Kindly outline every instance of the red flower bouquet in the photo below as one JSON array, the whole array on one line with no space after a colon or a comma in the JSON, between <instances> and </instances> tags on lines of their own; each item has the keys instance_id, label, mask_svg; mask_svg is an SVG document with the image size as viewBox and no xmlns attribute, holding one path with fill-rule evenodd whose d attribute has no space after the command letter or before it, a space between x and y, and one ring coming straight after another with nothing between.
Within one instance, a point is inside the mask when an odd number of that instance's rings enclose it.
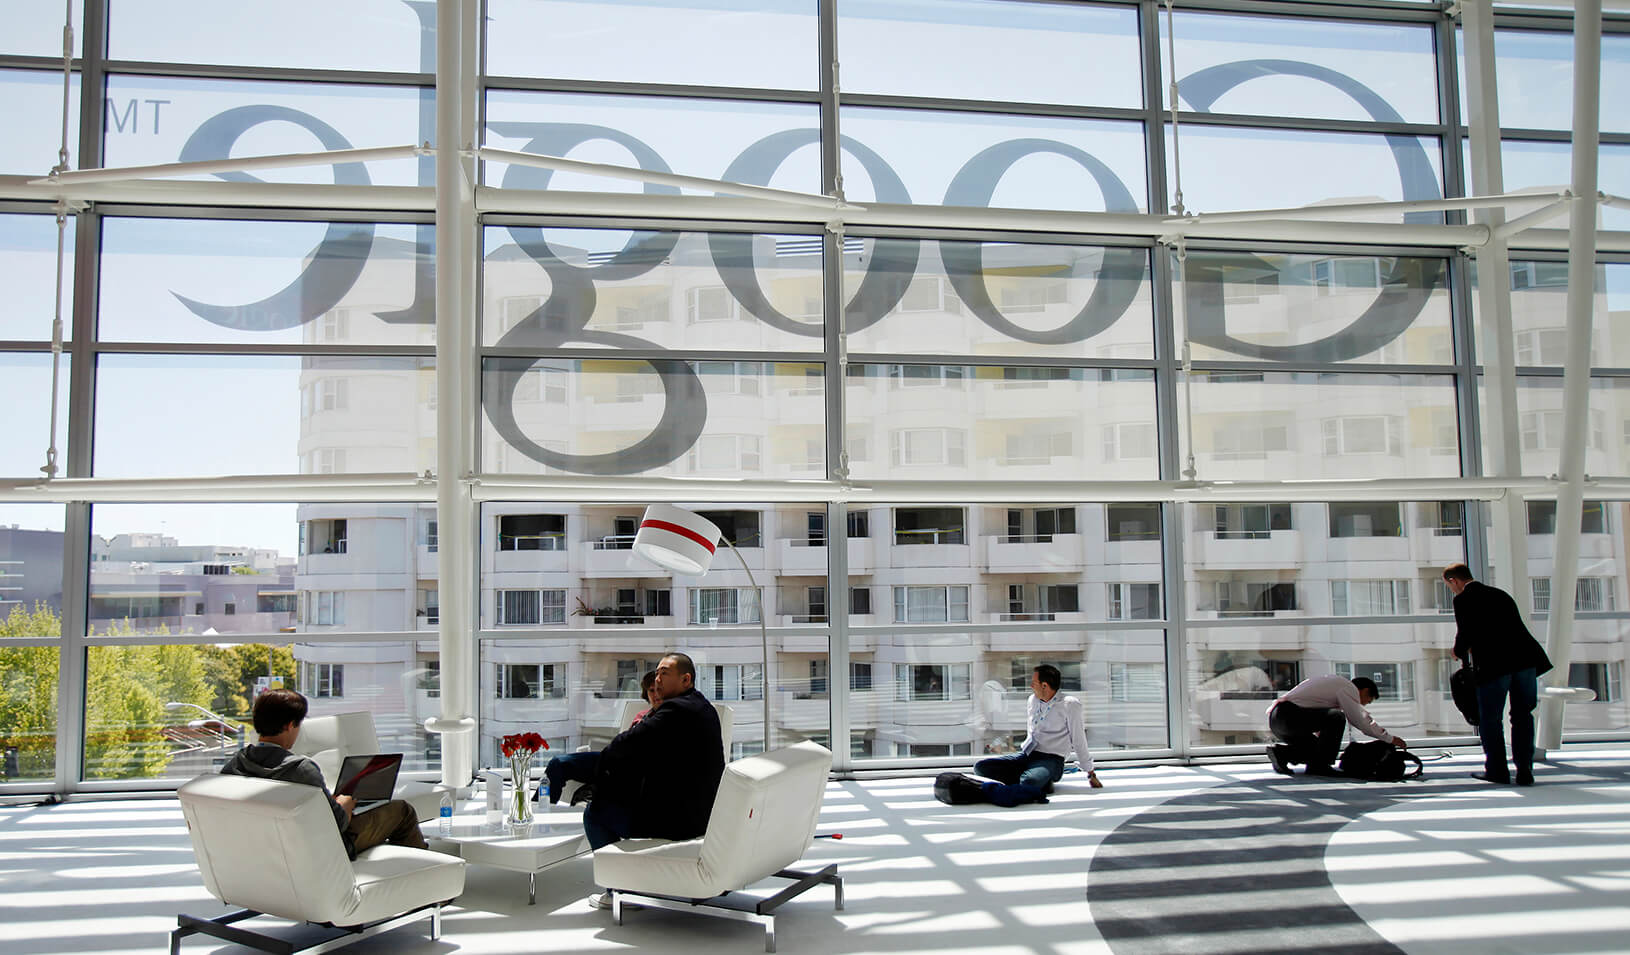
<instances>
[{"instance_id":1,"label":"red flower bouquet","mask_svg":"<svg viewBox=\"0 0 1630 955\"><path fill-rule=\"evenodd\" d=\"M501 751L506 758L512 757L523 752L528 755L535 755L539 749L549 749L547 742L542 736L534 732L519 734L512 734L504 736L501 741Z\"/></svg>"}]
</instances>

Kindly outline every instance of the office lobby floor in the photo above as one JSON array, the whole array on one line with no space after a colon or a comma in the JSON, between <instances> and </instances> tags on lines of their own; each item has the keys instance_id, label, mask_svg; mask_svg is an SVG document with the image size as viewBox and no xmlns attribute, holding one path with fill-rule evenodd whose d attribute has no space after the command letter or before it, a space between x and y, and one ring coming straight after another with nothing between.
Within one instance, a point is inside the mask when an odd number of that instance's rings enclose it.
<instances>
[{"instance_id":1,"label":"office lobby floor","mask_svg":"<svg viewBox=\"0 0 1630 955\"><path fill-rule=\"evenodd\" d=\"M1075 955L1167 953L1553 953L1630 951L1630 748L1573 746L1539 768L1533 789L1490 786L1469 778L1481 759L1468 751L1442 756L1428 749L1426 778L1396 785L1275 776L1263 762L1104 769L1105 789L1090 791L1081 775L1068 775L1049 804L1011 809L945 806L932 799L930 776L830 783L819 833L843 832L843 840L817 839L807 863L841 862L847 905L835 913L830 888L817 887L780 910L777 947L784 955L906 952ZM174 798L72 801L58 806L0 806L0 950L9 954L165 952L176 912L212 916L226 910L204 892ZM592 889L592 862L583 856L539 875L537 905L527 906L525 876L472 865L461 902L447 910L442 940L429 942L420 923L362 941L346 951L369 953L669 952L749 955L763 951L762 929L747 924L655 909L629 913L622 927L584 901ZM197 935L183 942L182 953L245 951Z\"/></svg>"}]
</instances>

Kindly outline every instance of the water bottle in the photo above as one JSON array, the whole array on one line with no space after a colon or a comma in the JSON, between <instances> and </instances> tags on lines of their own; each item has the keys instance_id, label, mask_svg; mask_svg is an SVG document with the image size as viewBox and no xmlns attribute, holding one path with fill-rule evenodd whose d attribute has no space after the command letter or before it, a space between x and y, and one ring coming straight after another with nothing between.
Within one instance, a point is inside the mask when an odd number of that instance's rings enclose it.
<instances>
[{"instance_id":1,"label":"water bottle","mask_svg":"<svg viewBox=\"0 0 1630 955\"><path fill-rule=\"evenodd\" d=\"M453 801L452 792L444 791L441 797L439 812L439 822L440 834L444 837L448 837L452 834Z\"/></svg>"}]
</instances>

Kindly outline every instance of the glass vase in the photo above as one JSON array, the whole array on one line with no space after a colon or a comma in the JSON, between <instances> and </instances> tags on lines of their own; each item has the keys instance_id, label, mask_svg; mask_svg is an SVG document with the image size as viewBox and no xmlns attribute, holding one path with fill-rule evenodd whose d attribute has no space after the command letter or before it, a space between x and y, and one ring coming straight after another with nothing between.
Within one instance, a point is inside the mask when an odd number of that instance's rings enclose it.
<instances>
[{"instance_id":1,"label":"glass vase","mask_svg":"<svg viewBox=\"0 0 1630 955\"><path fill-rule=\"evenodd\" d=\"M519 752L509 757L512 778L510 797L508 803L507 821L512 825L529 825L533 820L533 809L529 789L529 776L531 763L535 754L528 752Z\"/></svg>"}]
</instances>

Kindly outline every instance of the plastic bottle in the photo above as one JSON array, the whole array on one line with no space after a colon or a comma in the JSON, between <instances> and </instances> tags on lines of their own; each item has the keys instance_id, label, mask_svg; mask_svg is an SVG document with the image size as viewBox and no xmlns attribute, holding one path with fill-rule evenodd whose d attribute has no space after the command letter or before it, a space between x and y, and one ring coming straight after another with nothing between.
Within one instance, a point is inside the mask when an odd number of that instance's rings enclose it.
<instances>
[{"instance_id":1,"label":"plastic bottle","mask_svg":"<svg viewBox=\"0 0 1630 955\"><path fill-rule=\"evenodd\" d=\"M439 822L440 834L445 837L451 835L452 829L453 806L454 802L451 791L444 791L441 797L439 812Z\"/></svg>"}]
</instances>

